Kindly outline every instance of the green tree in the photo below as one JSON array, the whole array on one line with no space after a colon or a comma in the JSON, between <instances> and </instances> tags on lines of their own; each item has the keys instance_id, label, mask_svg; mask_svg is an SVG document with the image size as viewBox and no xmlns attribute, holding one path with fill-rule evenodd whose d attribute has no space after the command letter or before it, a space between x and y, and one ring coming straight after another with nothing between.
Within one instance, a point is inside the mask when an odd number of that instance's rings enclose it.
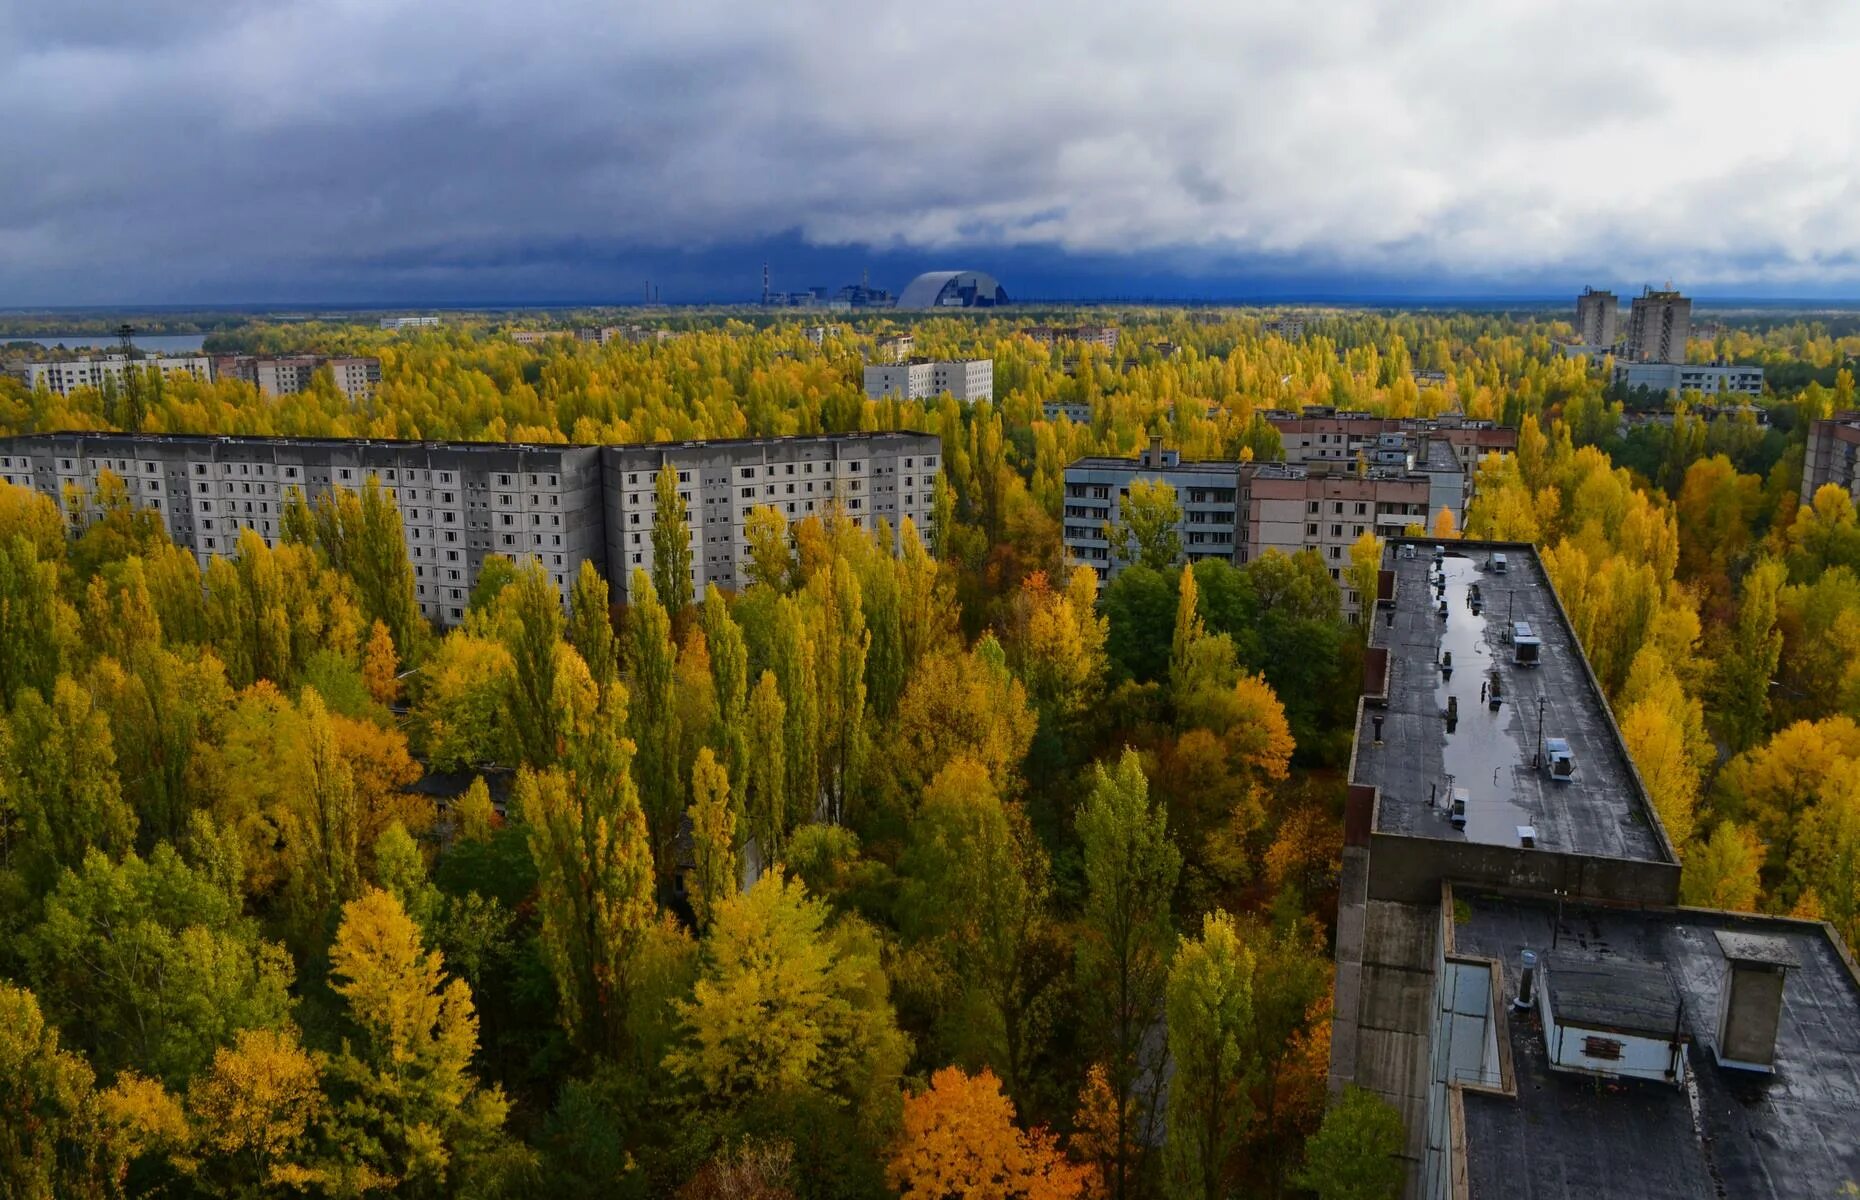
<instances>
[{"instance_id":1,"label":"green tree","mask_svg":"<svg viewBox=\"0 0 1860 1200\"><path fill-rule=\"evenodd\" d=\"M5 780L0 783L0 804L10 805L17 831L12 861L38 889L48 886L61 868L77 866L92 848L117 854L134 844L136 815L121 793L109 723L86 690L68 677L57 678L48 704L35 690L23 690L16 699L6 751Z\"/></svg>"},{"instance_id":2,"label":"green tree","mask_svg":"<svg viewBox=\"0 0 1860 1200\"><path fill-rule=\"evenodd\" d=\"M789 826L813 821L817 816L820 799L820 700L815 679L816 647L804 611L795 597L789 596L780 599L771 651L771 664L785 708L784 745L783 757L786 768L784 791L789 811L786 819Z\"/></svg>"},{"instance_id":3,"label":"green tree","mask_svg":"<svg viewBox=\"0 0 1860 1200\"><path fill-rule=\"evenodd\" d=\"M570 594L570 610L566 630L567 640L579 653L596 685L604 692L617 681L619 668L616 640L609 614L610 600L608 582L590 560L583 560Z\"/></svg>"},{"instance_id":4,"label":"green tree","mask_svg":"<svg viewBox=\"0 0 1860 1200\"><path fill-rule=\"evenodd\" d=\"M116 1194L109 1182L115 1173L94 1091L94 1073L81 1056L60 1047L58 1029L45 1022L33 993L0 980L0 1096L7 1098L0 1106L0 1178L6 1181L8 1194L23 1200L62 1200L66 1198L100 1198Z\"/></svg>"},{"instance_id":5,"label":"green tree","mask_svg":"<svg viewBox=\"0 0 1860 1200\"><path fill-rule=\"evenodd\" d=\"M859 920L844 916L829 929L827 905L806 895L802 884L772 869L749 890L719 905L704 943L702 968L691 999L678 1005L687 1035L665 1060L674 1077L713 1104L728 1109L759 1098L823 1094L851 1107L863 1120L883 1122L898 1106L897 1082L909 1045L896 1026L876 939Z\"/></svg>"},{"instance_id":6,"label":"green tree","mask_svg":"<svg viewBox=\"0 0 1860 1200\"><path fill-rule=\"evenodd\" d=\"M1306 1143L1306 1164L1295 1182L1315 1193L1320 1200L1395 1200L1402 1192L1405 1172L1399 1158L1405 1139L1400 1113L1369 1091L1348 1085L1340 1101L1328 1111L1320 1128Z\"/></svg>"},{"instance_id":7,"label":"green tree","mask_svg":"<svg viewBox=\"0 0 1860 1200\"><path fill-rule=\"evenodd\" d=\"M338 743L334 724L316 691L306 687L298 705L302 717L303 755L299 760L304 777L290 793L293 803L282 812L283 860L287 884L287 897L297 933L305 946L320 940L335 909L355 895L360 886L361 818L354 774Z\"/></svg>"},{"instance_id":8,"label":"green tree","mask_svg":"<svg viewBox=\"0 0 1860 1200\"><path fill-rule=\"evenodd\" d=\"M543 958L556 982L562 1025L583 1047L617 1053L629 1047L629 1012L636 963L657 915L653 897L653 860L645 821L630 769L633 743L622 735L624 692L617 688L607 696L573 757L573 777L554 770L519 774L514 800L527 828L530 852L536 866Z\"/></svg>"},{"instance_id":9,"label":"green tree","mask_svg":"<svg viewBox=\"0 0 1860 1200\"><path fill-rule=\"evenodd\" d=\"M1255 957L1240 936L1231 917L1218 910L1205 918L1201 938L1184 940L1171 966L1167 985L1167 1036L1173 1071L1169 1086L1165 1163L1170 1195L1214 1199L1231 1193L1231 1160L1253 1115L1250 1088L1258 1067L1253 1051Z\"/></svg>"},{"instance_id":10,"label":"green tree","mask_svg":"<svg viewBox=\"0 0 1860 1200\"><path fill-rule=\"evenodd\" d=\"M693 772L689 817L692 827L694 864L689 874L688 890L699 929L707 928L722 901L736 892L738 876L735 851L737 816L731 802L728 774L708 746L699 750Z\"/></svg>"},{"instance_id":11,"label":"green tree","mask_svg":"<svg viewBox=\"0 0 1860 1200\"><path fill-rule=\"evenodd\" d=\"M746 744L747 764L743 798L749 835L755 839L761 862L779 861L788 827L785 750L786 707L773 671L763 671L748 702Z\"/></svg>"},{"instance_id":12,"label":"green tree","mask_svg":"<svg viewBox=\"0 0 1860 1200\"><path fill-rule=\"evenodd\" d=\"M737 782L739 791L748 774L747 753L747 712L749 689L749 667L746 642L741 628L732 616L722 592L713 584L708 586L701 612L701 627L709 652L716 711L715 728L711 735L712 744L721 755L730 779Z\"/></svg>"},{"instance_id":13,"label":"green tree","mask_svg":"<svg viewBox=\"0 0 1860 1200\"><path fill-rule=\"evenodd\" d=\"M0 700L13 703L22 690L31 689L48 695L58 675L67 641L75 634L75 615L58 593L59 562L41 558L39 548L25 536L17 536L8 544L0 543Z\"/></svg>"},{"instance_id":14,"label":"green tree","mask_svg":"<svg viewBox=\"0 0 1860 1200\"><path fill-rule=\"evenodd\" d=\"M512 664L508 704L510 725L522 762L539 768L555 762L560 752L561 729L558 724L556 705L557 648L562 640L564 625L561 598L540 564L528 563L498 595L497 607L501 637Z\"/></svg>"},{"instance_id":15,"label":"green tree","mask_svg":"<svg viewBox=\"0 0 1860 1200\"><path fill-rule=\"evenodd\" d=\"M1773 560L1766 560L1753 566L1742 583L1736 617L1717 668L1719 731L1732 752L1744 751L1762 740L1768 730L1771 707L1770 690L1782 649L1782 634L1777 628L1778 596L1787 574L1784 566Z\"/></svg>"},{"instance_id":16,"label":"green tree","mask_svg":"<svg viewBox=\"0 0 1860 1200\"><path fill-rule=\"evenodd\" d=\"M1030 1061L1050 1018L1047 1002L1054 979L1044 965L1050 929L1045 910L1051 883L1046 853L1018 808L1001 800L985 767L969 758L950 762L931 782L911 831L911 842L899 867L907 880L903 901L911 925L933 936L954 977L979 1001L983 1018L969 1035L967 1049L1000 1068L1010 1093L1027 1094Z\"/></svg>"},{"instance_id":17,"label":"green tree","mask_svg":"<svg viewBox=\"0 0 1860 1200\"><path fill-rule=\"evenodd\" d=\"M1681 876L1681 900L1685 905L1735 911L1755 911L1760 891L1760 870L1764 861L1764 850L1753 833L1731 821L1720 821L1709 836L1686 855Z\"/></svg>"},{"instance_id":18,"label":"green tree","mask_svg":"<svg viewBox=\"0 0 1860 1200\"><path fill-rule=\"evenodd\" d=\"M78 870L66 872L45 900L44 917L22 942L29 973L48 1012L76 1037L95 1063L110 1072L133 1067L177 1084L205 1066L215 1050L240 1029L277 1027L288 1020L292 967L282 948L259 939L255 926L241 914L238 866L214 871L190 865L165 843L144 860L129 852L118 862L93 849Z\"/></svg>"},{"instance_id":19,"label":"green tree","mask_svg":"<svg viewBox=\"0 0 1860 1200\"><path fill-rule=\"evenodd\" d=\"M681 614L693 604L693 596L691 534L685 497L680 491L679 474L668 458L657 474L652 539L653 562L651 579L659 599L672 614ZM636 584L634 590L636 604L638 589Z\"/></svg>"},{"instance_id":20,"label":"green tree","mask_svg":"<svg viewBox=\"0 0 1860 1200\"><path fill-rule=\"evenodd\" d=\"M628 730L636 748L634 771L652 839L652 849L661 879L669 880L674 869L676 832L683 810L678 719L675 691L675 659L671 618L652 581L637 567L632 580L633 605L629 615L630 643L630 702L627 708Z\"/></svg>"},{"instance_id":21,"label":"green tree","mask_svg":"<svg viewBox=\"0 0 1860 1200\"><path fill-rule=\"evenodd\" d=\"M1113 772L1097 765L1092 792L1078 810L1075 825L1081 841L1086 898L1078 952L1081 990L1093 1007L1093 1039L1101 1051L1117 1109L1108 1184L1113 1198L1127 1197L1137 1185L1143 1148L1153 1144L1154 1098L1162 1077L1150 1031L1160 1012L1173 935L1171 904L1181 858L1168 836L1166 810L1150 803L1147 780L1136 752L1127 748ZM1132 1129L1133 1117L1143 1128Z\"/></svg>"},{"instance_id":22,"label":"green tree","mask_svg":"<svg viewBox=\"0 0 1860 1200\"><path fill-rule=\"evenodd\" d=\"M835 557L828 569L815 574L808 582L807 595L813 603L816 687L821 703L821 793L826 800L828 816L835 823L845 822L847 797L856 789L866 750L866 662L871 640L864 618L858 581L845 557Z\"/></svg>"},{"instance_id":23,"label":"green tree","mask_svg":"<svg viewBox=\"0 0 1860 1200\"><path fill-rule=\"evenodd\" d=\"M1171 568L1182 556L1182 544L1179 526L1182 514L1173 486L1161 480L1132 480L1128 493L1119 500L1117 523L1107 528L1107 536L1123 560L1161 571Z\"/></svg>"}]
</instances>

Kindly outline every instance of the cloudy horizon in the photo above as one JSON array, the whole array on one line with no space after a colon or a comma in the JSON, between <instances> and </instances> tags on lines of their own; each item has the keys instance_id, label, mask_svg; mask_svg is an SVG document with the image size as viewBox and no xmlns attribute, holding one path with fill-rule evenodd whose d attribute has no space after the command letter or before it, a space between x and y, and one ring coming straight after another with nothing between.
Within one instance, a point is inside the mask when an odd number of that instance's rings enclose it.
<instances>
[{"instance_id":1,"label":"cloudy horizon","mask_svg":"<svg viewBox=\"0 0 1860 1200\"><path fill-rule=\"evenodd\" d=\"M669 302L753 297L767 260L781 289L848 283L862 270L894 290L918 270L957 265L992 271L1019 297L1552 296L1589 283L1626 289L1670 280L1700 295L1815 298L1860 296L1860 110L1840 90L1860 43L1860 7L1821 0L1773 4L1385 3L1105 6L958 2L933 9L820 0L769 6L707 0L666 8L573 3L155 0L140 6L0 0L0 150L16 168L0 197L0 305L637 299L650 278Z\"/></svg>"}]
</instances>

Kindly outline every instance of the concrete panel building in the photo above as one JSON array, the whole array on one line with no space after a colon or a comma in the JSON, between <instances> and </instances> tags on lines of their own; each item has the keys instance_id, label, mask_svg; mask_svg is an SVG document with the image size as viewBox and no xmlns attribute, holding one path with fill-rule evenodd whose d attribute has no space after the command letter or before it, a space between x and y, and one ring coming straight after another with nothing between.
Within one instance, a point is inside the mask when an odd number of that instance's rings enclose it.
<instances>
[{"instance_id":1,"label":"concrete panel building","mask_svg":"<svg viewBox=\"0 0 1860 1200\"><path fill-rule=\"evenodd\" d=\"M212 358L214 379L238 379L252 384L265 395L276 396L295 394L307 391L317 370L327 368L338 390L351 401L363 400L373 395L381 380L380 360L376 357L307 355L279 356L222 355Z\"/></svg>"},{"instance_id":2,"label":"concrete panel building","mask_svg":"<svg viewBox=\"0 0 1860 1200\"><path fill-rule=\"evenodd\" d=\"M132 365L143 372L158 371L166 378L189 377L208 382L212 377L212 361L204 355L182 356L154 356L131 359L120 353L61 361L25 362L8 368L28 389L48 391L63 397L83 388L102 389L107 382L120 389Z\"/></svg>"},{"instance_id":3,"label":"concrete panel building","mask_svg":"<svg viewBox=\"0 0 1860 1200\"><path fill-rule=\"evenodd\" d=\"M882 520L897 534L907 517L926 538L930 531L935 477L940 467L940 438L925 433L874 433L805 438L753 439L602 447L601 452L605 481L604 515L609 573L617 594L628 594L633 569L653 569L651 534L656 513L656 477L667 462L677 470L691 533L694 591L699 594L710 583L729 590L746 586L749 550L745 527L755 507L773 506L792 524L837 509L860 528L876 530Z\"/></svg>"},{"instance_id":4,"label":"concrete panel building","mask_svg":"<svg viewBox=\"0 0 1860 1200\"><path fill-rule=\"evenodd\" d=\"M1450 412L1431 418L1397 418L1315 404L1298 411L1263 410L1258 414L1280 434L1285 462L1296 464L1320 462L1354 463L1360 454L1375 462L1375 454L1387 448L1387 434L1401 435L1411 445L1428 438L1445 441L1469 477L1476 471L1480 458L1489 453L1507 454L1516 451L1518 432L1492 421L1474 419ZM1424 461L1427 455L1415 446L1416 462Z\"/></svg>"},{"instance_id":5,"label":"concrete panel building","mask_svg":"<svg viewBox=\"0 0 1860 1200\"><path fill-rule=\"evenodd\" d=\"M1404 1117L1408 1196L1432 1199L1736 1196L1768 1197L1837 1193L1860 1166L1860 1140L1819 1131L1860 1127L1860 977L1825 924L1677 908L1679 863L1555 591L1530 545L1410 540L1389 542L1379 575L1346 798L1331 1069L1332 1091L1354 1083L1391 1102Z\"/></svg>"},{"instance_id":6,"label":"concrete panel building","mask_svg":"<svg viewBox=\"0 0 1860 1200\"><path fill-rule=\"evenodd\" d=\"M1860 503L1860 421L1860 410L1837 413L1832 418L1815 421L1811 426L1808 437L1800 498L1803 504L1811 504L1815 493L1824 485L1833 484L1846 490Z\"/></svg>"},{"instance_id":7,"label":"concrete panel building","mask_svg":"<svg viewBox=\"0 0 1860 1200\"><path fill-rule=\"evenodd\" d=\"M1575 325L1578 344L1605 352L1615 344L1617 338L1618 299L1612 291L1597 291L1586 287L1577 299Z\"/></svg>"},{"instance_id":8,"label":"concrete panel building","mask_svg":"<svg viewBox=\"0 0 1860 1200\"><path fill-rule=\"evenodd\" d=\"M864 389L869 398L933 399L947 392L959 401L993 400L993 359L938 361L915 359L903 362L867 364L863 372Z\"/></svg>"},{"instance_id":9,"label":"concrete panel building","mask_svg":"<svg viewBox=\"0 0 1860 1200\"><path fill-rule=\"evenodd\" d=\"M1181 459L1179 451L1162 448L1159 438L1135 458L1089 457L1067 466L1062 531L1068 565L1091 565L1106 583L1130 564L1115 537L1121 502L1136 480L1165 482L1174 489L1181 516L1177 528L1186 562L1215 558L1243 566L1271 549L1290 554L1309 549L1317 552L1340 587L1351 544L1366 531L1383 536L1398 534L1409 524L1426 523L1433 481L1425 474L1402 467L1372 469L1364 473L1282 463L1199 462ZM1354 617L1358 599L1345 589L1344 611Z\"/></svg>"},{"instance_id":10,"label":"concrete panel building","mask_svg":"<svg viewBox=\"0 0 1860 1200\"><path fill-rule=\"evenodd\" d=\"M372 476L395 493L422 614L443 626L461 620L486 555L539 562L565 597L583 561L592 561L624 596L632 566L651 567L650 540L656 471L666 461L679 470L693 534L693 584L736 587L749 549L742 530L750 508L771 503L795 521L836 505L860 526L874 529L882 516L896 529L908 515L927 537L941 446L934 435L898 433L837 435L623 447L174 436L74 433L0 439L0 480L60 498L68 484L92 493L106 469L125 480L135 501L158 512L171 538L206 561L233 553L245 529L276 545L284 501L295 488L311 499L334 489L361 489Z\"/></svg>"},{"instance_id":11,"label":"concrete panel building","mask_svg":"<svg viewBox=\"0 0 1860 1200\"><path fill-rule=\"evenodd\" d=\"M1631 300L1629 324L1622 355L1624 359L1646 363L1685 363L1692 302L1675 290L1656 290L1649 287Z\"/></svg>"}]
</instances>

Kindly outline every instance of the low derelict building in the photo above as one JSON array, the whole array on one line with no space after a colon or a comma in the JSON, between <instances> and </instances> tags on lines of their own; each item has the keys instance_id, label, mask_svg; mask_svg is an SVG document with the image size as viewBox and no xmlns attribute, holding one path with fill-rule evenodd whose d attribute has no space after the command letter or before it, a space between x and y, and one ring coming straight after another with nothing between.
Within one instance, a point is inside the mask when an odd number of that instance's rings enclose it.
<instances>
[{"instance_id":1,"label":"low derelict building","mask_svg":"<svg viewBox=\"0 0 1860 1200\"><path fill-rule=\"evenodd\" d=\"M484 560L491 553L540 563L565 597L584 561L592 561L625 597L634 566L650 570L656 475L666 462L676 468L692 541L694 589L741 587L748 558L747 518L756 506L771 505L793 522L836 508L862 528L875 529L882 518L897 530L908 516L927 537L941 442L932 434L876 433L611 446L62 433L0 439L0 480L44 493L63 505L68 488L92 495L106 470L123 480L134 503L157 511L172 539L201 561L232 554L246 529L273 546L280 539L282 507L293 488L311 500L334 489L360 490L372 476L389 489L398 505L421 612L443 626L461 621ZM78 527L91 515L81 510L70 517Z\"/></svg>"},{"instance_id":2,"label":"low derelict building","mask_svg":"<svg viewBox=\"0 0 1860 1200\"><path fill-rule=\"evenodd\" d=\"M1834 1195L1860 1168L1860 977L1830 928L1820 923L1677 908L1679 863L1538 557L1530 545L1397 539L1388 544L1379 577L1346 802L1331 1082L1365 1087L1398 1107L1407 1131L1408 1195L1435 1199Z\"/></svg>"}]
</instances>

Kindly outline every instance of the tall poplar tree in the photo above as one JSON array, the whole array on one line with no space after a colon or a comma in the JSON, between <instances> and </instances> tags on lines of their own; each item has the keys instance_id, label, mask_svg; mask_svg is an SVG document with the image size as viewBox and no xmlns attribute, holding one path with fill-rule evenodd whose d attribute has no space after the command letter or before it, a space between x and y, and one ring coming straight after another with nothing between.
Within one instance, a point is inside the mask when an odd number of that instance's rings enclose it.
<instances>
[{"instance_id":1,"label":"tall poplar tree","mask_svg":"<svg viewBox=\"0 0 1860 1200\"><path fill-rule=\"evenodd\" d=\"M749 683L746 641L721 592L715 585L709 585L701 612L701 626L709 650L711 674L715 693L716 727L712 734L712 743L722 757L729 776L740 788L747 774L746 724Z\"/></svg>"},{"instance_id":2,"label":"tall poplar tree","mask_svg":"<svg viewBox=\"0 0 1860 1200\"><path fill-rule=\"evenodd\" d=\"M788 828L787 779L785 748L786 710L774 672L765 670L754 687L747 709L745 742L747 758L743 797L749 833L756 841L761 862L767 864L780 858Z\"/></svg>"},{"instance_id":3,"label":"tall poplar tree","mask_svg":"<svg viewBox=\"0 0 1860 1200\"><path fill-rule=\"evenodd\" d=\"M584 560L570 592L570 608L566 631L567 640L580 654L597 686L604 694L618 678L617 644L609 614L610 594L607 581L591 560Z\"/></svg>"},{"instance_id":4,"label":"tall poplar tree","mask_svg":"<svg viewBox=\"0 0 1860 1200\"><path fill-rule=\"evenodd\" d=\"M668 459L657 474L652 539L653 559L652 580L660 600L672 614L682 614L693 602L691 533L688 524L688 507L679 489L678 472Z\"/></svg>"},{"instance_id":5,"label":"tall poplar tree","mask_svg":"<svg viewBox=\"0 0 1860 1200\"><path fill-rule=\"evenodd\" d=\"M628 1010L635 961L655 918L652 856L644 817L631 773L633 746L623 734L625 693L618 688L604 696L593 720L570 748L571 775L558 770L524 771L517 779L515 801L528 829L530 853L535 864L544 959L556 981L563 1027L585 1049L617 1054L627 1047Z\"/></svg>"},{"instance_id":6,"label":"tall poplar tree","mask_svg":"<svg viewBox=\"0 0 1860 1200\"><path fill-rule=\"evenodd\" d=\"M1107 1174L1113 1200L1129 1197L1138 1186L1144 1150L1155 1143L1156 1094L1163 1074L1153 1029L1161 1013L1166 972L1173 941L1171 902L1181 860L1167 833L1165 808L1150 803L1147 780L1136 752L1127 748L1113 772L1098 765L1092 792L1078 810L1076 828L1081 840L1086 896L1078 955L1082 993L1092 1003L1094 1031L1116 1107L1115 1128Z\"/></svg>"},{"instance_id":7,"label":"tall poplar tree","mask_svg":"<svg viewBox=\"0 0 1860 1200\"><path fill-rule=\"evenodd\" d=\"M635 774L652 839L653 854L661 879L669 879L674 868L676 832L683 812L675 691L675 663L670 616L645 571L635 568L632 583L633 604L629 614L631 653L630 697L627 726L636 748Z\"/></svg>"}]
</instances>

